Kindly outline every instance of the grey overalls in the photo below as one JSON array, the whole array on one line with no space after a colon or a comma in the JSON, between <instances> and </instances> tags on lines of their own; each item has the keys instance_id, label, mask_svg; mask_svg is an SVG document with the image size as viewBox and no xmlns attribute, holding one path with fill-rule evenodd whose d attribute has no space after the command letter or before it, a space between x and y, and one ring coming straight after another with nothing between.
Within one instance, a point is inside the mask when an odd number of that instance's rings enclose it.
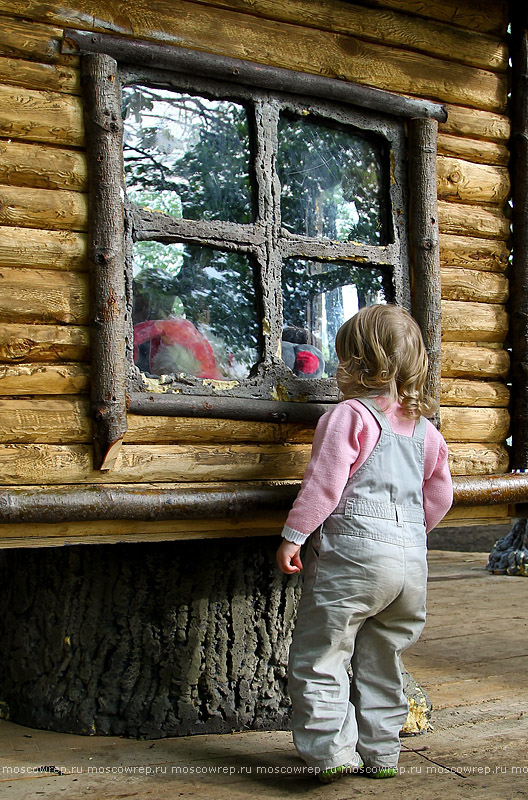
<instances>
[{"instance_id":1,"label":"grey overalls","mask_svg":"<svg viewBox=\"0 0 528 800\"><path fill-rule=\"evenodd\" d=\"M402 651L416 641L424 627L427 571L423 498L425 418L418 420L412 437L394 434L385 416L368 397L361 400L381 426L380 440L367 460L349 480L336 509L309 541L304 586L290 653L289 690L293 706L293 732L296 749L309 765L323 769L358 761L358 752L367 766L397 766L400 748L399 733L409 710L403 691L399 660ZM346 668L351 664L353 677L350 681Z\"/></svg>"}]
</instances>

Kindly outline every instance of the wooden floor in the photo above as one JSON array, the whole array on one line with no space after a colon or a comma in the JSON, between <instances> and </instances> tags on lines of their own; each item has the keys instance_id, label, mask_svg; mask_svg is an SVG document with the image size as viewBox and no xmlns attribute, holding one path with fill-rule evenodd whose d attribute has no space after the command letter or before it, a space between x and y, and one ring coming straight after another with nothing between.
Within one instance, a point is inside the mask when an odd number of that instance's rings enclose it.
<instances>
[{"instance_id":1,"label":"wooden floor","mask_svg":"<svg viewBox=\"0 0 528 800\"><path fill-rule=\"evenodd\" d=\"M404 660L408 669L429 693L434 706L432 722L434 730L422 736L404 738L399 777L390 781L375 781L361 777L348 778L325 787L306 774L292 746L290 733L251 733L145 741L67 735L22 728L10 722L0 721L0 797L20 800L27 798L83 798L157 800L236 800L246 798L308 797L312 800L343 800L362 795L411 800L480 800L484 798L506 800L528 796L528 681L527 578L488 575L485 571L486 556L480 553L430 552L429 615L424 635Z\"/></svg>"}]
</instances>

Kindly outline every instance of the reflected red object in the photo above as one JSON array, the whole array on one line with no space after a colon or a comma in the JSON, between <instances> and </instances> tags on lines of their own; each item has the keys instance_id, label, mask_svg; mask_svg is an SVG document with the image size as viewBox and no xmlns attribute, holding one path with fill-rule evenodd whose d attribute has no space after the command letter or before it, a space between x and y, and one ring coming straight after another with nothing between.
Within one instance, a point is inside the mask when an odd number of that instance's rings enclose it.
<instances>
[{"instance_id":1,"label":"reflected red object","mask_svg":"<svg viewBox=\"0 0 528 800\"><path fill-rule=\"evenodd\" d=\"M151 366L160 346L168 347L175 344L188 350L198 362L200 366L195 377L220 380L224 378L217 366L212 348L208 340L196 328L189 320L181 318L172 318L163 320L150 320L138 323L134 327L134 362L138 361L138 348L142 344L150 340L150 351L149 362Z\"/></svg>"},{"instance_id":2,"label":"reflected red object","mask_svg":"<svg viewBox=\"0 0 528 800\"><path fill-rule=\"evenodd\" d=\"M298 371L307 375L315 373L319 368L319 358L312 352L298 349L296 354L295 367Z\"/></svg>"}]
</instances>

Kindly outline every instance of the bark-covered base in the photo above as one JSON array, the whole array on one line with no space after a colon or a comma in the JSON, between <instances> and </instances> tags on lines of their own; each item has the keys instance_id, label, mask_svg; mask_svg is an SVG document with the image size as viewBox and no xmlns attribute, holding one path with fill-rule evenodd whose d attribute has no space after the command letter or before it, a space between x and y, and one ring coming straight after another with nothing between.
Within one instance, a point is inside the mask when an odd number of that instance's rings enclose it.
<instances>
[{"instance_id":1,"label":"bark-covered base","mask_svg":"<svg viewBox=\"0 0 528 800\"><path fill-rule=\"evenodd\" d=\"M4 551L0 557L0 618L2 625L0 656L0 704L7 704L11 720L29 726L66 732L107 734L149 738L236 730L288 728L290 703L285 692L288 650L300 581L282 576L275 567L276 538L261 537L250 540L225 540Z\"/></svg>"},{"instance_id":2,"label":"bark-covered base","mask_svg":"<svg viewBox=\"0 0 528 800\"><path fill-rule=\"evenodd\" d=\"M502 574L524 576L528 576L528 520L524 519L520 519L515 524L512 529L508 534L497 541L488 559L487 570L495 574Z\"/></svg>"}]
</instances>

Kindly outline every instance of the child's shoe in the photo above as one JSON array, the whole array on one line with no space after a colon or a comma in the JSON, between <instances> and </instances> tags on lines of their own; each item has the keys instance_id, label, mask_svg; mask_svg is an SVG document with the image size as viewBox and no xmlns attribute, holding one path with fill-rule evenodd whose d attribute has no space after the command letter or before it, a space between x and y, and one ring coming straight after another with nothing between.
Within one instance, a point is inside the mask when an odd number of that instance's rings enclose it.
<instances>
[{"instance_id":1,"label":"child's shoe","mask_svg":"<svg viewBox=\"0 0 528 800\"><path fill-rule=\"evenodd\" d=\"M364 766L361 758L357 754L357 760L346 763L346 764L324 770L318 773L319 782L326 784L333 782L347 775L356 774L360 773Z\"/></svg>"},{"instance_id":2,"label":"child's shoe","mask_svg":"<svg viewBox=\"0 0 528 800\"><path fill-rule=\"evenodd\" d=\"M390 778L395 777L398 773L398 767L365 767L363 766L360 771L360 774L371 778L378 779Z\"/></svg>"}]
</instances>

